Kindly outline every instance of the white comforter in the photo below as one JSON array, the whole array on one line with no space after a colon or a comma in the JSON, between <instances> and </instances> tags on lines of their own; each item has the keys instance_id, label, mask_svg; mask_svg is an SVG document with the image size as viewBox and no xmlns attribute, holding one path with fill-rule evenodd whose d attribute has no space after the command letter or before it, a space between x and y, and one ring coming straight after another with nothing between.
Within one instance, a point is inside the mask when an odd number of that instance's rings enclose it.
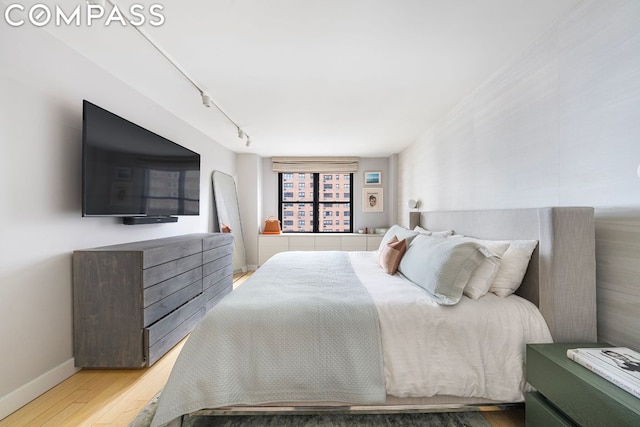
<instances>
[{"instance_id":1,"label":"white comforter","mask_svg":"<svg viewBox=\"0 0 640 427\"><path fill-rule=\"evenodd\" d=\"M455 306L442 306L435 303L425 291L398 275L388 276L378 265L377 252L351 252L350 256L354 270L373 298L379 313L387 394L400 397L415 397L439 395L451 395L467 397L479 397L506 402L522 401L525 389L524 360L526 343L552 342L551 334L539 310L530 302L514 295L504 298L489 294L476 301L465 297Z\"/></svg>"}]
</instances>

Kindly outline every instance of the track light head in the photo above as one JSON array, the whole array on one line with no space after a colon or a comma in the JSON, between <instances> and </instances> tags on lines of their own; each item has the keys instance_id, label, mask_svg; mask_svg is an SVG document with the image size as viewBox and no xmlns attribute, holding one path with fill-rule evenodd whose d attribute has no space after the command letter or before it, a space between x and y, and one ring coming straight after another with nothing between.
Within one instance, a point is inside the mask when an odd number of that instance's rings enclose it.
<instances>
[{"instance_id":1,"label":"track light head","mask_svg":"<svg viewBox=\"0 0 640 427\"><path fill-rule=\"evenodd\" d=\"M211 98L206 92L202 92L202 102L205 107L211 107Z\"/></svg>"},{"instance_id":2,"label":"track light head","mask_svg":"<svg viewBox=\"0 0 640 427\"><path fill-rule=\"evenodd\" d=\"M237 126L238 133L238 137L241 139L243 139L245 135L242 129L238 127Z\"/></svg>"},{"instance_id":3,"label":"track light head","mask_svg":"<svg viewBox=\"0 0 640 427\"><path fill-rule=\"evenodd\" d=\"M251 141L249 137L247 137L247 140L245 146L248 147L251 145Z\"/></svg>"}]
</instances>

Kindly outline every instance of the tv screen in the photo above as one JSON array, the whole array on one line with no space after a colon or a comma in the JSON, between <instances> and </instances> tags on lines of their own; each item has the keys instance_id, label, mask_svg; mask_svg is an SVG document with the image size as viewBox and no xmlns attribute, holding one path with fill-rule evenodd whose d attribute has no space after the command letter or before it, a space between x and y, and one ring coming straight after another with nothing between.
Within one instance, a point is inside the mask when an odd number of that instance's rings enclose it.
<instances>
[{"instance_id":1,"label":"tv screen","mask_svg":"<svg viewBox=\"0 0 640 427\"><path fill-rule=\"evenodd\" d=\"M161 217L175 215L199 215L200 179L200 155L91 103L83 100L83 177L82 216Z\"/></svg>"}]
</instances>

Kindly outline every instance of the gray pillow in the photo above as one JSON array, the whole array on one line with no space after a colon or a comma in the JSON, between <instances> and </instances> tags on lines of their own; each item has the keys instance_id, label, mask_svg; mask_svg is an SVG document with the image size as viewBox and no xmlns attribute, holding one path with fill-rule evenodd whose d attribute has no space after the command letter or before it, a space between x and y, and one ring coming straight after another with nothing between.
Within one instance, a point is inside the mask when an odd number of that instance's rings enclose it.
<instances>
[{"instance_id":1,"label":"gray pillow","mask_svg":"<svg viewBox=\"0 0 640 427\"><path fill-rule=\"evenodd\" d=\"M454 305L460 301L465 287L474 270L488 257L496 257L493 253L481 245L475 242L436 238L424 235L416 236L401 261L398 269L404 276L418 286L422 288L435 298L436 302L442 305Z\"/></svg>"}]
</instances>

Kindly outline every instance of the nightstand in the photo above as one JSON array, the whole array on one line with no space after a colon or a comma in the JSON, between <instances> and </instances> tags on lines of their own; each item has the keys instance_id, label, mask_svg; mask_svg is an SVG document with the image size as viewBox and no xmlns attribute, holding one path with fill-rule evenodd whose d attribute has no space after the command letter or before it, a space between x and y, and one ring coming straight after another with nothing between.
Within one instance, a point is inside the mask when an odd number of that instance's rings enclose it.
<instances>
[{"instance_id":1,"label":"nightstand","mask_svg":"<svg viewBox=\"0 0 640 427\"><path fill-rule=\"evenodd\" d=\"M575 343L571 344L527 344L527 354L526 365L527 381L538 391L526 394L525 424L529 427L572 426L596 426L603 427L640 426L640 400L579 364L567 358L566 352L568 348L591 347L607 347L606 344L589 343L591 344Z\"/></svg>"}]
</instances>

